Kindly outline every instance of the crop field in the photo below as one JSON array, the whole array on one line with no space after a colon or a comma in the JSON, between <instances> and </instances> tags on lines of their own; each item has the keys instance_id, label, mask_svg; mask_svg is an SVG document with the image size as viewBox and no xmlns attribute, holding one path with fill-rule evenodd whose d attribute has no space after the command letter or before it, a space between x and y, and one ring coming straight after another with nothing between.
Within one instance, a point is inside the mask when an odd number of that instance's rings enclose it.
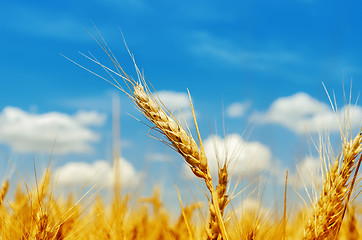
<instances>
[{"instance_id":1,"label":"crop field","mask_svg":"<svg viewBox=\"0 0 362 240\"><path fill-rule=\"evenodd\" d=\"M289 208L289 193L288 170L283 177L285 189L284 194L280 199L283 209L269 210L268 214L259 206L250 207L246 204L241 214L237 213L232 204L235 194L230 187L230 169L228 160L217 164L217 175L211 174L209 160L206 155L197 120L191 94L189 98L195 132L193 132L178 119L175 113L166 108L149 82L138 68L132 54L130 54L137 72L137 79L132 78L125 72L98 31L95 38L102 49L113 63L112 67L104 65L91 55L83 55L89 60L102 68L107 74L109 78L102 78L128 97L142 114L149 127L159 133L165 146L174 150L174 154L179 154L192 174L191 178L198 180L202 183L202 188L196 188L192 191L201 191L204 197L203 201L196 201L190 204L184 204L182 195L176 185L178 204L181 210L177 215L168 209L166 204L161 200L159 187L155 186L151 196L135 197L132 192L122 191L120 173L116 171L112 199L104 200L101 194L92 188L84 194L72 193L65 197L60 197L55 194L57 186L50 167L41 173L37 173L35 184L31 184L24 180L18 185L11 185L7 179L2 184L0 195L0 239L8 240L19 239L52 239L56 240L67 239L143 239L203 239L207 240L228 239L346 239L361 239L361 207L359 197L361 176L359 172L362 159L362 133L353 132L346 126L340 126L340 143L334 155L326 156L325 149L329 147L327 140L317 147L320 153L322 174L321 186L314 185L316 198L302 199L306 204L297 208ZM73 63L97 75L77 62ZM14 190L14 196L9 196L10 189Z\"/></svg>"}]
</instances>

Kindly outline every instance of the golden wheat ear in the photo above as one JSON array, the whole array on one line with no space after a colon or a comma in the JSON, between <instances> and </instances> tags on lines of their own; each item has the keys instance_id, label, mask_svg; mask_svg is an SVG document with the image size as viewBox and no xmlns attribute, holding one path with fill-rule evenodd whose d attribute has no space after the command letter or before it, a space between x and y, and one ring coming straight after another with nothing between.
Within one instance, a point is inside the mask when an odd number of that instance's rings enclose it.
<instances>
[{"instance_id":1,"label":"golden wheat ear","mask_svg":"<svg viewBox=\"0 0 362 240\"><path fill-rule=\"evenodd\" d=\"M342 151L334 162L326 177L321 194L318 201L314 207L313 214L307 222L304 234L304 239L333 239L337 238L342 222L346 208L349 203L358 171L362 158L361 152L362 148L361 144L362 140L362 136L360 132L354 139L344 140ZM351 179L352 174L354 171L354 177Z\"/></svg>"},{"instance_id":2,"label":"golden wheat ear","mask_svg":"<svg viewBox=\"0 0 362 240\"><path fill-rule=\"evenodd\" d=\"M200 148L197 144L190 132L187 131L173 115L162 108L163 104L159 99L157 100L151 93L143 78L142 81L137 82L133 82L134 86L133 94L131 98L143 115L165 136L168 141L169 145L181 155L196 177L203 179L207 187L211 194L212 201L210 203L210 207L211 219L215 219L210 222L209 230L212 232L213 239L221 233L223 239L227 239L226 229L222 217L223 210L227 203L227 197L223 196L225 195L226 187L221 190L217 193L213 186L212 179L208 165L207 159L203 149L202 142L199 131L191 98L190 99L193 116L199 140ZM225 168L223 172L227 180L227 169ZM227 182L223 176L222 181ZM219 197L224 197L223 200Z\"/></svg>"},{"instance_id":3,"label":"golden wheat ear","mask_svg":"<svg viewBox=\"0 0 362 240\"><path fill-rule=\"evenodd\" d=\"M87 58L102 67L112 80L110 80L95 73L75 62L71 60L74 63L110 83L128 96L136 106L141 113L154 125L154 129L158 130L166 139L165 143L179 153L184 159L186 163L196 177L203 179L211 195L210 208L210 216L211 220L209 224L209 232L211 232L211 239L216 239L220 233L224 240L228 239L223 217L223 211L228 202L227 194L225 194L227 181L227 169L222 169L222 174L226 175L217 189L214 188L206 156L203 148L201 139L191 98L190 103L197 132L199 145L195 141L190 131L185 128L165 106L159 98L153 95L147 83L143 74L139 69L137 65L134 57L130 52L124 40L124 42L128 52L131 57L135 67L138 79L137 81L132 78L124 71L98 30L96 28L96 35L94 38L102 49L110 59L116 70L113 70L99 62L93 55L89 56L82 54ZM120 84L115 78L120 77L124 84Z\"/></svg>"}]
</instances>

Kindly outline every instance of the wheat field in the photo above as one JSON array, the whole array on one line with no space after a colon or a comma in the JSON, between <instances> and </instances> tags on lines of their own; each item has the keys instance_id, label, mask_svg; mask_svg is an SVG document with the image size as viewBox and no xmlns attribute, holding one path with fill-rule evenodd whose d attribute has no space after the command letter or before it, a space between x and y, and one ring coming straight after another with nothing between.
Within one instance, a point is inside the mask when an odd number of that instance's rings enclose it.
<instances>
[{"instance_id":1,"label":"wheat field","mask_svg":"<svg viewBox=\"0 0 362 240\"><path fill-rule=\"evenodd\" d=\"M178 216L172 216L161 200L159 187L155 186L152 196L146 196L135 199L129 194L121 194L119 178L114 185L112 201L105 201L100 194L78 196L71 194L66 198L55 197L51 169L47 169L35 186L12 185L6 180L2 185L0 196L0 239L152 239L206 239L211 240L224 239L362 239L359 221L361 215L358 194L360 180L359 171L361 160L361 149L362 136L360 132L351 133L347 130L341 130L341 139L340 150L330 161L326 159L322 167L324 171L322 185L318 189L316 201L300 209L287 209L288 171L285 178L284 208L272 217L263 213L260 209L245 209L241 215L237 215L230 206L232 195L228 191L230 183L230 171L227 162L218 165L218 176L211 176L209 162L206 156L199 130L193 104L190 95L190 105L193 115L196 132L192 133L170 112L153 92L132 57L139 79L135 80L126 74L101 36L97 34L95 38L106 54L112 59L115 69L108 68L91 56L85 56L105 70L111 79L103 78L129 97L138 109L155 129L164 137L163 142L183 158L184 162L192 172L195 179L201 180L205 188L205 201L184 205L180 193L178 197L181 211ZM16 189L14 196L7 196L10 188ZM131 207L130 200L135 203Z\"/></svg>"}]
</instances>

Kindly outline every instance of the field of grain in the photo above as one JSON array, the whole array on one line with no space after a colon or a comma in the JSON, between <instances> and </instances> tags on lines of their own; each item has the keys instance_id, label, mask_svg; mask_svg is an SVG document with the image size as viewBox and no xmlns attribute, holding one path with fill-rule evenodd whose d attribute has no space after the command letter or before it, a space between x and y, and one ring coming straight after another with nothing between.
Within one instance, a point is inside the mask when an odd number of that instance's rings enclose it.
<instances>
[{"instance_id":1,"label":"field of grain","mask_svg":"<svg viewBox=\"0 0 362 240\"><path fill-rule=\"evenodd\" d=\"M0 195L0 239L196 239L343 239L360 239L360 206L358 200L360 178L358 174L361 162L361 149L362 136L360 132L351 133L347 130L341 130L341 138L340 151L331 158L324 158L323 151L324 146L321 146L321 158L325 160L323 166L323 185L318 188L316 201L301 209L287 209L288 195L288 171L285 176L284 208L269 216L257 208L243 210L243 214L236 214L230 206L232 197L228 187L230 183L228 163L218 165L218 175L212 178L202 142L191 96L190 101L196 132L192 134L163 104L150 88L142 73L134 62L138 76L136 81L125 73L102 38L98 36L99 44L114 63L115 71L103 65L91 56L87 58L99 65L108 73L111 79L104 79L126 94L148 121L150 125L164 137L163 142L183 157L185 163L191 170L194 178L202 181L205 188L205 200L201 203L197 202L187 205L182 204L182 195L178 195L181 211L178 216L171 216L160 197L159 189L155 186L153 195L135 199L129 194L121 194L120 176L113 187L113 197L111 201L104 201L98 192L82 196L72 195L64 199L54 196L55 186L51 180L52 175L49 167L44 173L38 174L43 177L33 186L29 185L25 187L9 185L8 180L3 183ZM15 196L7 196L9 188L16 188ZM137 203L131 206L130 201Z\"/></svg>"},{"instance_id":2,"label":"field of grain","mask_svg":"<svg viewBox=\"0 0 362 240\"><path fill-rule=\"evenodd\" d=\"M161 200L159 190L156 186L153 195L136 199L136 204L130 205L131 196L127 194L123 196L115 194L113 199L107 203L98 195L91 196L87 195L81 196L69 195L67 199L63 199L54 197L50 170L46 171L35 187L22 189L21 185L15 186L9 186L9 182L5 181L1 189L0 200L0 233L1 239L360 239L359 211L360 207L351 196L352 190L359 181L357 174L360 162L360 150L361 136L359 133L355 138L345 142L342 154L338 157L326 176L318 202L306 209L295 211L291 209L285 209L284 214L266 215L258 208L244 209L242 215L236 215L231 211L225 211L229 202L228 194L224 189L228 183L227 168L220 167L218 183L216 187L207 186L210 192L206 196L208 204L196 202L192 204L184 206L180 197L181 211L178 216L171 216ZM7 193L10 187L16 188L15 196L7 197ZM200 173L198 177L203 178L205 173ZM209 184L206 176L205 184ZM115 187L114 192L119 193Z\"/></svg>"}]
</instances>

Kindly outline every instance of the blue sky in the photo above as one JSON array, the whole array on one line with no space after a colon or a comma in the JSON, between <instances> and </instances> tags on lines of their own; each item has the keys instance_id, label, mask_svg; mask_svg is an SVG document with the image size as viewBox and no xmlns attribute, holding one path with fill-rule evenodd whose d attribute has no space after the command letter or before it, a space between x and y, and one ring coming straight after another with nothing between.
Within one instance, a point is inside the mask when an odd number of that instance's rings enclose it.
<instances>
[{"instance_id":1,"label":"blue sky","mask_svg":"<svg viewBox=\"0 0 362 240\"><path fill-rule=\"evenodd\" d=\"M169 198L177 201L174 184L193 186L185 176L187 172L180 157L162 144L147 135L148 128L128 115L144 120L125 96L109 84L78 67L60 55L64 55L98 73L103 73L101 69L80 55L89 51L107 65L112 65L86 30L94 33L93 21L126 71L136 78L132 62L124 47L121 30L139 67L143 69L147 78L160 93L166 105L179 110L188 122L190 114L186 94L190 90L197 113L203 139L210 145L209 159L213 159L212 141L218 143L222 153L225 140L230 146L239 146L240 152L235 158L235 175L247 174L246 179L262 174L271 176L268 185L278 190L286 169L292 173L291 181L298 182L297 166L304 171L316 165L316 151L310 152L310 135L314 136L326 127L332 136L338 139L338 127L322 82L331 94L335 93L339 109L343 110L343 86L348 96L352 81L352 103L356 101L361 89L362 65L360 2L353 1L346 4L336 1L277 0L273 1L153 1L135 0L117 1L113 0L69 1L0 1L0 131L1 167L4 179L9 176L18 180L5 154L13 161L21 173L32 169L32 159L41 169L46 166L54 141L56 142L51 164L56 173L63 172L61 184L72 186L80 183L97 168L105 175L109 175L112 155L112 96L119 96L121 103L121 136L123 161L127 166L127 176L146 182L145 195L149 192L148 187L158 183L170 194ZM358 104L352 108L352 126L356 135L361 125L362 108ZM100 185L108 184L100 177ZM224 138L224 123L228 137ZM132 185L131 181L125 179L126 185Z\"/></svg>"}]
</instances>

